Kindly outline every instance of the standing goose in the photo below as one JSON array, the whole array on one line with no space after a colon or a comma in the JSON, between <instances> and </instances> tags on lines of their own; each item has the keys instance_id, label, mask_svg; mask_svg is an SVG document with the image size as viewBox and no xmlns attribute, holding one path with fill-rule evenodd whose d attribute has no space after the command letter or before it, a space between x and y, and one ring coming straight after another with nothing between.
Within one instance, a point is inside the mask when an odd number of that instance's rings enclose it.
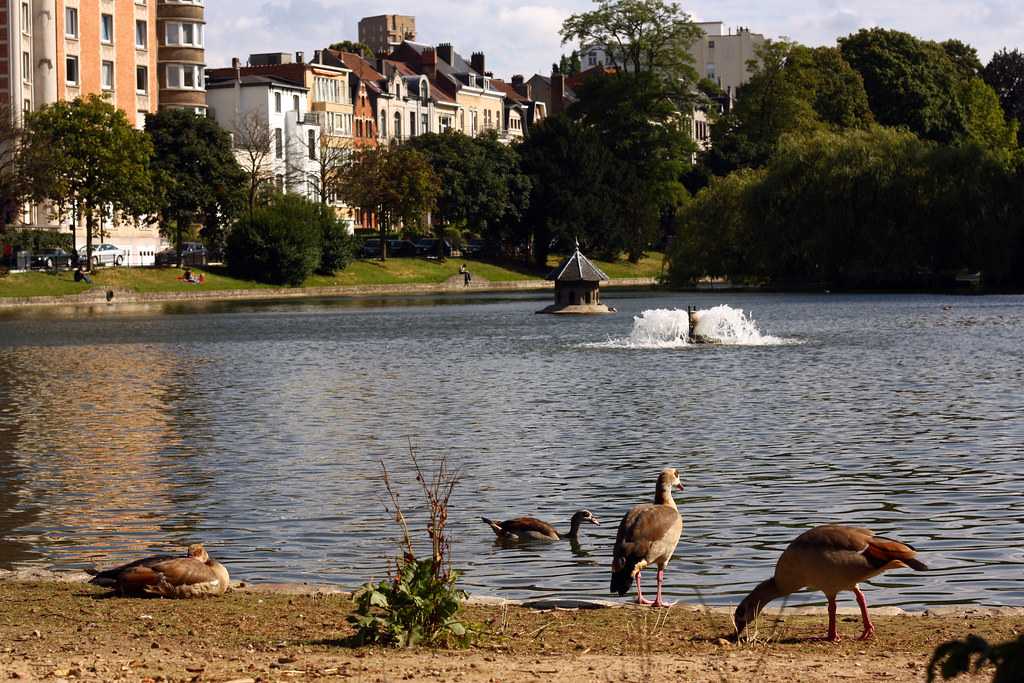
<instances>
[{"instance_id":1,"label":"standing goose","mask_svg":"<svg viewBox=\"0 0 1024 683\"><path fill-rule=\"evenodd\" d=\"M570 529L568 533L560 533L551 525L543 521L530 517L521 517L505 521L496 522L484 517L480 518L489 525L499 539L511 541L526 540L544 540L555 541L563 539L578 539L580 525L584 522L599 525L599 521L589 510L580 510L573 515L570 522Z\"/></svg>"},{"instance_id":2,"label":"standing goose","mask_svg":"<svg viewBox=\"0 0 1024 683\"><path fill-rule=\"evenodd\" d=\"M878 536L868 529L836 525L822 525L804 532L791 543L779 558L773 577L762 582L739 604L733 617L738 635L756 617L768 602L806 588L822 591L827 596L829 620L827 640L837 643L840 639L836 627L836 595L841 591L853 591L860 608L863 624L862 640L871 638L876 631L868 615L866 599L858 584L890 569L909 567L917 571L927 570L927 566L915 558L916 552L913 547L898 541Z\"/></svg>"},{"instance_id":3,"label":"standing goose","mask_svg":"<svg viewBox=\"0 0 1024 683\"><path fill-rule=\"evenodd\" d=\"M194 544L189 547L187 556L152 556L98 573L90 582L97 585L116 588L118 593L124 595L154 595L176 598L197 597L207 595L221 595L228 589L230 579L228 572L222 564L210 558L202 544Z\"/></svg>"},{"instance_id":4,"label":"standing goose","mask_svg":"<svg viewBox=\"0 0 1024 683\"><path fill-rule=\"evenodd\" d=\"M623 596L629 589L630 583L635 579L638 604L668 607L675 603L662 602L662 591L665 567L677 546L682 530L682 520L672 496L673 487L684 490L676 469L668 468L659 475L653 504L637 505L624 516L619 526L613 553L612 575L610 585L611 592ZM652 564L657 565L657 593L654 602L644 599L641 591L640 574L643 569Z\"/></svg>"}]
</instances>

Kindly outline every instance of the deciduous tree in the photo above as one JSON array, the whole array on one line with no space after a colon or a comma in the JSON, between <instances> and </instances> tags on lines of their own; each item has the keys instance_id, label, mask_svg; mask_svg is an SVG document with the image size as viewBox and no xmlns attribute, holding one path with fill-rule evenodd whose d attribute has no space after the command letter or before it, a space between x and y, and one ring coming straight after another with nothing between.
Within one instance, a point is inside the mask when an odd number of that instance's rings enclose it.
<instances>
[{"instance_id":1,"label":"deciduous tree","mask_svg":"<svg viewBox=\"0 0 1024 683\"><path fill-rule=\"evenodd\" d=\"M138 218L156 211L160 204L149 166L153 151L152 143L144 132L134 129L123 112L97 94L84 98L54 103L26 116L27 152L31 164L26 168L34 199L51 201L62 216L85 217L87 257L91 265L93 234L101 219L123 216Z\"/></svg>"},{"instance_id":2,"label":"deciduous tree","mask_svg":"<svg viewBox=\"0 0 1024 683\"><path fill-rule=\"evenodd\" d=\"M991 86L999 97L1001 105L1006 115L1016 120L1019 124L1018 135L1020 144L1024 146L1024 54L1018 48L1011 51L1004 49L994 54L982 72L982 76L986 83Z\"/></svg>"}]
</instances>

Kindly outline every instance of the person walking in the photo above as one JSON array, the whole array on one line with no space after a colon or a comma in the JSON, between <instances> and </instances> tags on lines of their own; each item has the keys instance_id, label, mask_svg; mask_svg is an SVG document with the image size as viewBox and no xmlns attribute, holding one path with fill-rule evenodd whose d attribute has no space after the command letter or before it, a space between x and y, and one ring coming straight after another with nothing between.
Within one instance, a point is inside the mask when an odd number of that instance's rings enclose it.
<instances>
[{"instance_id":1,"label":"person walking","mask_svg":"<svg viewBox=\"0 0 1024 683\"><path fill-rule=\"evenodd\" d=\"M464 286L468 287L471 281L471 276L470 272L466 266L463 263L460 267L460 272L463 276L464 280Z\"/></svg>"}]
</instances>

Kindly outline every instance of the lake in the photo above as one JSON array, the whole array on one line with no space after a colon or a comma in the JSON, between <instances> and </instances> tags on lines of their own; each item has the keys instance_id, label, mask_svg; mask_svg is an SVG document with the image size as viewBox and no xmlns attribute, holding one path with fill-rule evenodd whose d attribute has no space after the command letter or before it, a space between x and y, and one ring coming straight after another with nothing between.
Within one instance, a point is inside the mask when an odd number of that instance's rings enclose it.
<instances>
[{"instance_id":1,"label":"lake","mask_svg":"<svg viewBox=\"0 0 1024 683\"><path fill-rule=\"evenodd\" d=\"M686 528L666 577L666 594L689 602L732 603L770 573L780 550L803 529L824 522L854 523L914 544L934 572L895 571L876 578L868 589L870 603L918 608L936 604L1024 605L1024 296L960 297L921 295L669 294L611 290L603 296L619 313L585 319L535 315L551 294L435 296L0 311L0 566L81 569L201 541L241 580L333 582L351 588L384 574L401 535L386 510L380 463L386 461L420 537L422 498L409 469L409 445L428 465L443 456L462 471L449 513L456 565L469 592L514 597L606 597L615 527L629 506L650 499L661 468L679 467L686 489L676 495ZM578 548L567 543L501 548L480 516L499 520L530 513L566 529L572 512L590 509L604 524L584 527ZM678 338L688 304L699 306L727 344L693 346ZM823 604L815 594L795 597L791 602Z\"/></svg>"}]
</instances>

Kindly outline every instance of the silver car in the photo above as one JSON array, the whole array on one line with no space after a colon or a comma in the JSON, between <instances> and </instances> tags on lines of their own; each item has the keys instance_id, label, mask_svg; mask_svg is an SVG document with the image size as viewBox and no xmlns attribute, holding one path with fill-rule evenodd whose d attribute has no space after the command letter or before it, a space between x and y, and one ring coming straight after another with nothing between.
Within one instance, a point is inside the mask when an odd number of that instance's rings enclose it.
<instances>
[{"instance_id":1,"label":"silver car","mask_svg":"<svg viewBox=\"0 0 1024 683\"><path fill-rule=\"evenodd\" d=\"M103 243L98 245L93 245L92 256L92 265L96 266L103 265L110 265L119 266L123 265L127 258L127 253L122 249L110 243ZM79 249L80 260L84 260L87 256L87 248L83 247Z\"/></svg>"}]
</instances>

